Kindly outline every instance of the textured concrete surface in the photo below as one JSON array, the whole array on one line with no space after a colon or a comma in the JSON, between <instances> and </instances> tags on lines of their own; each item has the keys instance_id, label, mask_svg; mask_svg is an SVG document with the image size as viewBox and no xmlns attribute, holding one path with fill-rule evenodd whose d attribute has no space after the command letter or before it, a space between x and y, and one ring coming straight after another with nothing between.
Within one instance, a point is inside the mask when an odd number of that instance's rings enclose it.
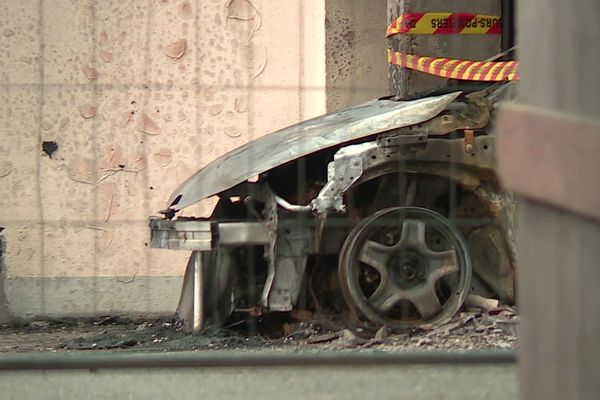
<instances>
[{"instance_id":1,"label":"textured concrete surface","mask_svg":"<svg viewBox=\"0 0 600 400\"><path fill-rule=\"evenodd\" d=\"M332 111L355 105L370 99L382 97L389 94L389 89L387 81L387 42L385 38L386 22L386 1L356 0L326 0L326 42L327 88L327 110Z\"/></svg>"},{"instance_id":2,"label":"textured concrete surface","mask_svg":"<svg viewBox=\"0 0 600 400\"><path fill-rule=\"evenodd\" d=\"M175 306L172 283L138 286L138 282L183 275L188 253L147 249L147 217L163 208L170 192L194 171L227 151L268 132L325 112L325 2L237 0L215 2L195 0L119 1L0 1L0 226L5 227L6 248L4 273L8 307L18 317L76 312L102 314L118 311L145 312L157 305L161 311ZM184 210L186 215L208 215L211 201ZM56 142L57 150L47 153L42 150L42 142ZM124 285L117 280L136 276L135 284Z\"/></svg>"},{"instance_id":3,"label":"textured concrete surface","mask_svg":"<svg viewBox=\"0 0 600 400\"><path fill-rule=\"evenodd\" d=\"M145 370L53 371L0 373L0 388L4 399L122 399L166 399L170 398L185 399L294 399L382 399L407 400L422 399L459 400L470 399L505 400L517 398L516 366L409 366L381 367L317 367L241 368Z\"/></svg>"},{"instance_id":4,"label":"textured concrete surface","mask_svg":"<svg viewBox=\"0 0 600 400\"><path fill-rule=\"evenodd\" d=\"M16 2L0 1L0 221L6 241L5 264L6 307L17 317L54 316L122 312L173 311L178 292L171 277L182 276L189 255L185 252L149 250L146 218L164 207L169 194L194 171L222 154L258 136L325 112L385 94L385 5L366 1L292 0L281 2L262 0L201 1L197 0L114 1L29 0ZM184 215L208 216L214 201L208 200L183 210ZM135 281L127 286L120 282L135 276Z\"/></svg>"},{"instance_id":5,"label":"textured concrete surface","mask_svg":"<svg viewBox=\"0 0 600 400\"><path fill-rule=\"evenodd\" d=\"M33 318L37 316L60 317L72 317L109 314L118 315L162 315L166 316L174 314L177 304L182 281L182 276L163 276L133 275L128 277L112 276L88 277L8 277L5 282L6 297L10 299L9 306L12 315L24 318ZM22 296L25 292L29 296Z\"/></svg>"}]
</instances>

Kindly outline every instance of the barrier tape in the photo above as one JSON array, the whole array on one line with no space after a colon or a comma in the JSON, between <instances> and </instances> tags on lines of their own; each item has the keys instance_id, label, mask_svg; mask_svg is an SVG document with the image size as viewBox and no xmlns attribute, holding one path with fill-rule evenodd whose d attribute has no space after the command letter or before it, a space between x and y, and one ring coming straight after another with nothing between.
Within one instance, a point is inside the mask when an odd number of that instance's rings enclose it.
<instances>
[{"instance_id":1,"label":"barrier tape","mask_svg":"<svg viewBox=\"0 0 600 400\"><path fill-rule=\"evenodd\" d=\"M483 61L468 61L444 58L424 57L398 52L388 49L388 62L392 64L397 65L444 78L463 80L482 81L496 81L519 80L519 73L518 71L519 63L516 61L487 62Z\"/></svg>"},{"instance_id":2,"label":"barrier tape","mask_svg":"<svg viewBox=\"0 0 600 400\"><path fill-rule=\"evenodd\" d=\"M483 15L468 13L410 13L401 15L387 27L386 38L398 34L431 34L435 35L444 34L501 34L501 17L497 16Z\"/></svg>"}]
</instances>

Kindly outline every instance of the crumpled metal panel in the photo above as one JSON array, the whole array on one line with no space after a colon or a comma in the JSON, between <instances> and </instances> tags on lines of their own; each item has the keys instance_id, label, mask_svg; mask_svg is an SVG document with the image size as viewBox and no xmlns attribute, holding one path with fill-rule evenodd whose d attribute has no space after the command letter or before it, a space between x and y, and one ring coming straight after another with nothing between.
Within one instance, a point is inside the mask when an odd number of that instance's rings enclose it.
<instances>
[{"instance_id":1,"label":"crumpled metal panel","mask_svg":"<svg viewBox=\"0 0 600 400\"><path fill-rule=\"evenodd\" d=\"M179 210L210 196L217 194L273 168L315 152L331 147L394 129L421 123L434 117L447 107L461 92L447 94L409 101L375 100L348 109L314 118L277 131L259 138L223 155L198 171L177 188L171 195L167 207ZM171 204L180 196L176 205Z\"/></svg>"}]
</instances>

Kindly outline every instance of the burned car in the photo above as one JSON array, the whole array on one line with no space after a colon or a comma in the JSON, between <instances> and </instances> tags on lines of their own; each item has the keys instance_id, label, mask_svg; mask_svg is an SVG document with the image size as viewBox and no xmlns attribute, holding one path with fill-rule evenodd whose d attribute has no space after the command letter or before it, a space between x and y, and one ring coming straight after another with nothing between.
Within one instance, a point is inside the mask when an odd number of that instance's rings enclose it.
<instances>
[{"instance_id":1,"label":"burned car","mask_svg":"<svg viewBox=\"0 0 600 400\"><path fill-rule=\"evenodd\" d=\"M510 195L500 192L495 171L493 120L496 104L511 97L512 83L502 83L472 90L438 92L408 100L384 98L308 120L261 137L220 157L194 174L172 193L162 217L150 217L151 247L191 251L177 312L189 330L198 330L205 324L221 325L233 315L288 312L296 308L328 307L356 323L402 328L442 322L457 312L469 294L495 298L507 304L514 301L513 203ZM179 210L212 196L220 198L210 218L176 217Z\"/></svg>"}]
</instances>

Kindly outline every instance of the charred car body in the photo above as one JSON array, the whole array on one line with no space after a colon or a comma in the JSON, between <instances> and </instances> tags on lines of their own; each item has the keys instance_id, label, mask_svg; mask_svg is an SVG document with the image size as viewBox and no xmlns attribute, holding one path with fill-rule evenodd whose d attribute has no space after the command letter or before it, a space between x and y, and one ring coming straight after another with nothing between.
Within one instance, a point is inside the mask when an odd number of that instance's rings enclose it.
<instances>
[{"instance_id":1,"label":"charred car body","mask_svg":"<svg viewBox=\"0 0 600 400\"><path fill-rule=\"evenodd\" d=\"M514 301L514 252L512 246L512 197L499 191L495 172L494 137L491 131L495 104L511 96L512 84L506 82L478 90L440 93L406 101L385 98L308 120L257 139L226 154L201 169L172 193L163 217L151 217L151 247L193 251L185 275L178 312L188 328L198 329L205 323L220 325L234 313L288 312L297 307L314 307L324 301L356 322L397 327L412 327L446 320L460 308L469 293L495 297L508 304ZM211 218L176 218L178 211L201 200L215 195L220 198Z\"/></svg>"}]
</instances>

